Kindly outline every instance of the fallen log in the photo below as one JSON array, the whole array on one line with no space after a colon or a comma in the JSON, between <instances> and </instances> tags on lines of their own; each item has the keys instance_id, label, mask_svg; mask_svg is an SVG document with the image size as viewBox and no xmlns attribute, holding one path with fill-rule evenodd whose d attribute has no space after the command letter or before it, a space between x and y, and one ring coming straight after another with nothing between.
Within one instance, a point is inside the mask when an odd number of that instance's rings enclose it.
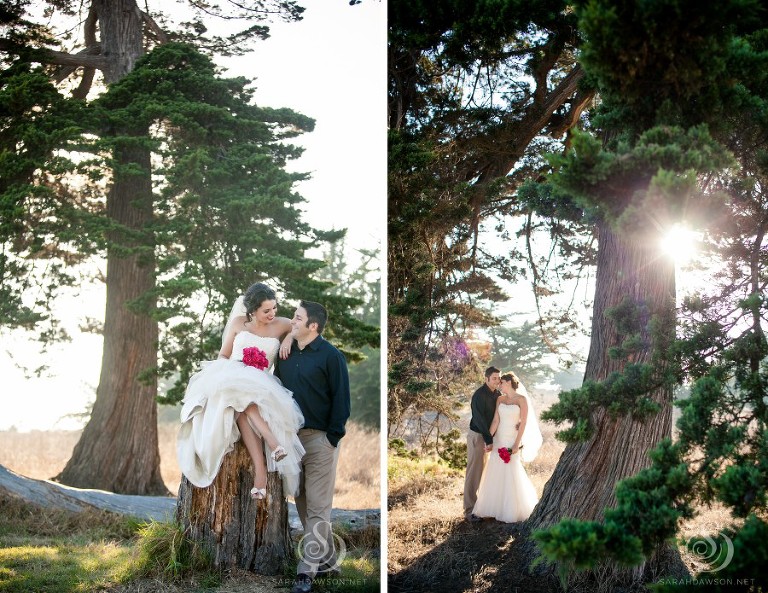
<instances>
[{"instance_id":1,"label":"fallen log","mask_svg":"<svg viewBox=\"0 0 768 593\"><path fill-rule=\"evenodd\" d=\"M78 512L95 508L130 516L147 521L151 520L165 522L174 520L177 502L175 497L127 495L92 489L79 489L48 480L41 480L29 478L16 473L0 465L0 494L20 499L39 507ZM380 509L351 510L341 509L332 509L332 522L351 530L356 530L380 526ZM288 502L288 520L291 532L301 532L301 526L294 503Z\"/></svg>"},{"instance_id":2,"label":"fallen log","mask_svg":"<svg viewBox=\"0 0 768 593\"><path fill-rule=\"evenodd\" d=\"M117 494L105 491L92 489L80 489L47 480L39 480L26 477L0 466L0 493L21 499L36 506L78 512L91 508L95 508L135 517L143 520L168 521L173 520L176 504L176 497L146 496Z\"/></svg>"}]
</instances>

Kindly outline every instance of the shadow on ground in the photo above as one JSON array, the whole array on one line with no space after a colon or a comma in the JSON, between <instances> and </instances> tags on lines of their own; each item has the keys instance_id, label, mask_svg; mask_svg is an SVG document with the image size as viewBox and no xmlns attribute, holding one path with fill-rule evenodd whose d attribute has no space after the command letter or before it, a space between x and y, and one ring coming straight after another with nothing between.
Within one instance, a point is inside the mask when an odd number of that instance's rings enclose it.
<instances>
[{"instance_id":1,"label":"shadow on ground","mask_svg":"<svg viewBox=\"0 0 768 593\"><path fill-rule=\"evenodd\" d=\"M502 590L509 593L546 593L560 589L555 578L527 573L527 568L518 561L527 542L523 523L508 524L489 519L478 523L458 521L450 536L401 571L389 575L388 588L389 593L411 593L427 591L439 591L446 593L482 592L494 590ZM423 534L424 540L429 534Z\"/></svg>"}]
</instances>

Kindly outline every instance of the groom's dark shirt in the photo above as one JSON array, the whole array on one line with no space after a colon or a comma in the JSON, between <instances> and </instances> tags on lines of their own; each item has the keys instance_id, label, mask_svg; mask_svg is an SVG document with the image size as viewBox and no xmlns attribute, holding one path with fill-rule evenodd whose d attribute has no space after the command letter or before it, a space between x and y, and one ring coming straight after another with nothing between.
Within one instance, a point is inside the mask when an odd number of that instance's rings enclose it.
<instances>
[{"instance_id":1,"label":"groom's dark shirt","mask_svg":"<svg viewBox=\"0 0 768 593\"><path fill-rule=\"evenodd\" d=\"M490 426L494 416L496 407L496 401L500 394L498 391L493 391L484 383L481 387L476 390L471 399L471 407L472 415L469 427L472 430L483 435L484 441L487 445L491 445L494 441L490 432Z\"/></svg>"},{"instance_id":2,"label":"groom's dark shirt","mask_svg":"<svg viewBox=\"0 0 768 593\"><path fill-rule=\"evenodd\" d=\"M275 374L287 389L291 390L304 416L304 427L325 431L329 442L335 447L344 435L346 422L350 415L350 394L348 372L345 358L338 350L320 335L301 350L294 339L289 357L285 360L276 359Z\"/></svg>"}]
</instances>

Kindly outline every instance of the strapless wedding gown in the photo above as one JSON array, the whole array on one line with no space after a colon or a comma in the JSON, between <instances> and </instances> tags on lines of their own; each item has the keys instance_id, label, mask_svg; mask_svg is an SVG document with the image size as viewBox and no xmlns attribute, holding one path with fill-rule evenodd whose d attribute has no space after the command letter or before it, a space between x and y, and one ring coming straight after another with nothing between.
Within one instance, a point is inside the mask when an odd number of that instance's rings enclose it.
<instances>
[{"instance_id":1,"label":"strapless wedding gown","mask_svg":"<svg viewBox=\"0 0 768 593\"><path fill-rule=\"evenodd\" d=\"M235 336L231 358L202 362L202 369L191 377L182 403L180 428L177 440L177 455L182 473L196 486L205 487L211 484L219 470L223 457L232 450L240 435L235 416L253 402L257 404L261 415L269 426L276 439L286 450L288 456L276 463L271 460L269 447L264 443L268 471L281 472L285 494L295 495L299 485L300 463L304 450L297 433L304 421L302 413L292 395L271 372L281 343L277 338L258 336L245 330ZM264 352L269 362L267 371L243 364L243 352L246 347L257 347Z\"/></svg>"},{"instance_id":2,"label":"strapless wedding gown","mask_svg":"<svg viewBox=\"0 0 768 593\"><path fill-rule=\"evenodd\" d=\"M500 404L499 409L500 422L493 440L493 448L481 479L476 503L473 513L479 517L491 517L503 522L511 523L522 521L528 518L538 501L535 489L522 464L520 452L512 456L507 464L498 453L500 448L511 448L517 436L517 424L520 418L520 408L516 405Z\"/></svg>"}]
</instances>

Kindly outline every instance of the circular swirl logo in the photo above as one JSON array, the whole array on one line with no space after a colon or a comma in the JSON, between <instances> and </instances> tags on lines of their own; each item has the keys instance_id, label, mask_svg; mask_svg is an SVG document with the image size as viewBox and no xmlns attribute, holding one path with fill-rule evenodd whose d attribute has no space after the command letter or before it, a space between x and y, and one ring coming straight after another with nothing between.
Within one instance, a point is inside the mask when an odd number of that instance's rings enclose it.
<instances>
[{"instance_id":1,"label":"circular swirl logo","mask_svg":"<svg viewBox=\"0 0 768 593\"><path fill-rule=\"evenodd\" d=\"M344 540L332 531L331 524L322 520L314 525L311 532L304 534L298 542L297 553L300 560L311 567L313 572L329 572L339 569L346 555L346 546Z\"/></svg>"},{"instance_id":2,"label":"circular swirl logo","mask_svg":"<svg viewBox=\"0 0 768 593\"><path fill-rule=\"evenodd\" d=\"M709 572L718 572L729 565L734 555L734 546L732 540L726 535L720 534L719 538L723 541L717 541L710 536L693 538L689 539L686 545L688 550L710 566Z\"/></svg>"}]
</instances>

